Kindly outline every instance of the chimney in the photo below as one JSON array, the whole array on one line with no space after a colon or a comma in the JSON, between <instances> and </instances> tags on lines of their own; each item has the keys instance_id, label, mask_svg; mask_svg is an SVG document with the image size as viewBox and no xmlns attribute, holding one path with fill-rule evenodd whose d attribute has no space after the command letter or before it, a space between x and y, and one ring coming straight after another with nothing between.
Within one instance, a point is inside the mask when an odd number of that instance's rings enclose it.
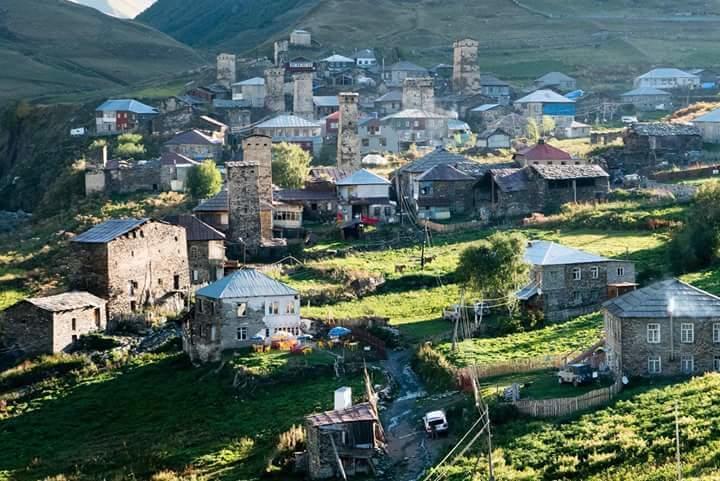
<instances>
[{"instance_id":1,"label":"chimney","mask_svg":"<svg viewBox=\"0 0 720 481\"><path fill-rule=\"evenodd\" d=\"M334 395L334 410L340 410L347 409L352 407L352 391L350 387L342 387L335 390Z\"/></svg>"}]
</instances>

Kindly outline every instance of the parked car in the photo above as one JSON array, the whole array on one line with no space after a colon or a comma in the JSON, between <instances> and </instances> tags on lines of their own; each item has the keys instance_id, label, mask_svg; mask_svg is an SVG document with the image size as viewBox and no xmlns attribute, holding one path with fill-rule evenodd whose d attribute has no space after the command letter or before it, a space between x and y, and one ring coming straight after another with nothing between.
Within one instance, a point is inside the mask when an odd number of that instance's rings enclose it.
<instances>
[{"instance_id":1,"label":"parked car","mask_svg":"<svg viewBox=\"0 0 720 481\"><path fill-rule=\"evenodd\" d=\"M431 437L435 437L439 435L447 434L448 428L449 428L445 411L441 410L427 412L423 418L423 422L426 433Z\"/></svg>"},{"instance_id":2,"label":"parked car","mask_svg":"<svg viewBox=\"0 0 720 481\"><path fill-rule=\"evenodd\" d=\"M590 382L597 377L597 372L594 372L591 365L579 363L577 364L568 364L557 373L559 384L567 383L571 383L575 386L589 382Z\"/></svg>"},{"instance_id":3,"label":"parked car","mask_svg":"<svg viewBox=\"0 0 720 481\"><path fill-rule=\"evenodd\" d=\"M622 116L621 119L622 123L627 124L631 124L636 123L638 122L638 118L635 116Z\"/></svg>"}]
</instances>

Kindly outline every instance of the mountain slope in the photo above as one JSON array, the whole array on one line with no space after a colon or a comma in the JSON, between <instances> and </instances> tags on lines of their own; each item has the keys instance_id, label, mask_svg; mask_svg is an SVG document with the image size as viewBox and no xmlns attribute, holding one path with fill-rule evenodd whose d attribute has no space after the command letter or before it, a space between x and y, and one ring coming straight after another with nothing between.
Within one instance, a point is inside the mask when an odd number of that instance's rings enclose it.
<instances>
[{"instance_id":1,"label":"mountain slope","mask_svg":"<svg viewBox=\"0 0 720 481\"><path fill-rule=\"evenodd\" d=\"M626 0L521 0L416 0L273 0L272 4L284 14L275 17L259 8L260 0L160 0L137 18L188 44L218 50L250 51L260 45L268 54L270 44L258 32L279 38L295 27L308 28L325 49L349 52L354 48L375 47L391 62L399 55L429 65L439 62L449 63L452 40L466 36L477 38L481 43L481 66L512 79L532 78L552 70L564 70L589 79L608 81L629 76L628 66L636 70L655 64L674 64L681 67L710 66L719 63L713 52L720 37L720 6L716 0L697 0L681 3L669 3L664 0L633 2Z\"/></svg>"},{"instance_id":2,"label":"mountain slope","mask_svg":"<svg viewBox=\"0 0 720 481\"><path fill-rule=\"evenodd\" d=\"M70 0L76 3L82 4L96 9L106 14L122 18L133 18L146 9L155 1L153 0Z\"/></svg>"},{"instance_id":3,"label":"mountain slope","mask_svg":"<svg viewBox=\"0 0 720 481\"><path fill-rule=\"evenodd\" d=\"M149 27L135 22L115 19L90 8L61 0L3 0L0 6L0 99L21 97L32 98L47 95L72 92L85 93L92 90L117 88L191 69L201 65L203 61L192 49Z\"/></svg>"}]
</instances>

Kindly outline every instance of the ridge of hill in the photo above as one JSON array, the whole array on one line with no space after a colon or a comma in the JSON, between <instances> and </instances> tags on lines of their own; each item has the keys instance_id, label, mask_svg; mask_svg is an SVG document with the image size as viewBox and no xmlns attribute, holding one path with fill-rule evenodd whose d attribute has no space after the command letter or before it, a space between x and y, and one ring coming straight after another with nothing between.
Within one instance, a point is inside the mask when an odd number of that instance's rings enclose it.
<instances>
[{"instance_id":1,"label":"ridge of hill","mask_svg":"<svg viewBox=\"0 0 720 481\"><path fill-rule=\"evenodd\" d=\"M105 89L112 90L154 79L166 78L202 65L204 61L196 52L166 35L138 22L117 19L103 14L95 9L63 0L4 0L0 6L0 101L20 96L33 99L54 95L72 93L86 93Z\"/></svg>"},{"instance_id":2,"label":"ridge of hill","mask_svg":"<svg viewBox=\"0 0 720 481\"><path fill-rule=\"evenodd\" d=\"M481 2L469 0L276 0L266 3L259 0L160 0L137 18L192 46L217 51L221 50L250 53L259 48L263 54L271 54L271 40L285 37L294 27L311 30L319 54L335 51L348 54L357 48L374 47L389 63L399 57L430 66L437 63L450 63L452 40L468 36L479 39L481 68L511 79L526 80L556 69L591 80L595 84L629 83L629 76L653 65L672 65L680 67L710 67L718 63L712 53L720 36L720 9L715 1L702 0L673 4L658 0L631 2L624 0L580 0L569 2L557 0L488 0Z\"/></svg>"}]
</instances>

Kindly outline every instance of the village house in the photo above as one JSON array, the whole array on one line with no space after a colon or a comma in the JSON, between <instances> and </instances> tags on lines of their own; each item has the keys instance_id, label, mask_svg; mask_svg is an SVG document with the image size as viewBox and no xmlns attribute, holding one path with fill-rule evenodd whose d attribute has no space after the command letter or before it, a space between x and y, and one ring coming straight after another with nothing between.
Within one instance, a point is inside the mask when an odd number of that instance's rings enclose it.
<instances>
[{"instance_id":1,"label":"village house","mask_svg":"<svg viewBox=\"0 0 720 481\"><path fill-rule=\"evenodd\" d=\"M720 109L715 109L696 118L691 121L691 124L698 128L702 137L703 142L708 143L716 144L720 143Z\"/></svg>"},{"instance_id":2,"label":"village house","mask_svg":"<svg viewBox=\"0 0 720 481\"><path fill-rule=\"evenodd\" d=\"M290 40L290 45L302 47L312 47L312 37L310 31L300 29L296 29L291 32L289 40Z\"/></svg>"},{"instance_id":3,"label":"village house","mask_svg":"<svg viewBox=\"0 0 720 481\"><path fill-rule=\"evenodd\" d=\"M195 166L200 163L178 153L170 152L163 152L160 158L160 189L163 191L185 192L188 173Z\"/></svg>"},{"instance_id":4,"label":"village house","mask_svg":"<svg viewBox=\"0 0 720 481\"><path fill-rule=\"evenodd\" d=\"M361 141L360 150L361 154L378 153L387 152L387 138L385 135L385 131L379 118L375 116L370 116L362 119L358 122L358 135Z\"/></svg>"},{"instance_id":5,"label":"village house","mask_svg":"<svg viewBox=\"0 0 720 481\"><path fill-rule=\"evenodd\" d=\"M678 124L658 122L654 123L636 123L627 128L623 136L623 149L625 169L630 173L644 168L653 167L663 161L682 163L688 162L687 153L694 151L701 151L703 142L700 129L696 126L688 124Z\"/></svg>"},{"instance_id":6,"label":"village house","mask_svg":"<svg viewBox=\"0 0 720 481\"><path fill-rule=\"evenodd\" d=\"M519 150L512 158L522 167L530 165L577 165L586 164L587 161L580 159L575 159L567 152L551 145L543 139L539 139L536 145Z\"/></svg>"},{"instance_id":7,"label":"village house","mask_svg":"<svg viewBox=\"0 0 720 481\"><path fill-rule=\"evenodd\" d=\"M338 96L313 96L313 102L315 114L315 118L320 118L325 117L339 110L339 103Z\"/></svg>"},{"instance_id":8,"label":"village house","mask_svg":"<svg viewBox=\"0 0 720 481\"><path fill-rule=\"evenodd\" d=\"M555 122L556 128L561 129L570 126L576 114L576 108L575 101L558 94L550 90L538 90L515 101L514 104L526 118L535 120L538 125L542 125L543 117L549 117Z\"/></svg>"},{"instance_id":9,"label":"village house","mask_svg":"<svg viewBox=\"0 0 720 481\"><path fill-rule=\"evenodd\" d=\"M219 83L215 83L208 85L195 87L187 91L186 94L192 97L199 99L205 103L211 103L216 99L229 99L232 97L232 93L230 89L224 85Z\"/></svg>"},{"instance_id":10,"label":"village house","mask_svg":"<svg viewBox=\"0 0 720 481\"><path fill-rule=\"evenodd\" d=\"M96 108L96 132L98 135L140 131L150 131L152 119L159 114L158 110L152 107L132 99L119 99L115 100L108 100Z\"/></svg>"},{"instance_id":11,"label":"village house","mask_svg":"<svg viewBox=\"0 0 720 481\"><path fill-rule=\"evenodd\" d=\"M161 163L158 159L144 160L130 160L110 159L101 164L89 164L84 174L85 192L87 196L98 193L111 194L142 192L157 192L161 190Z\"/></svg>"},{"instance_id":12,"label":"village house","mask_svg":"<svg viewBox=\"0 0 720 481\"><path fill-rule=\"evenodd\" d=\"M591 131L591 126L587 124L573 120L570 125L563 128L559 136L566 139L570 139L585 138L590 137Z\"/></svg>"},{"instance_id":13,"label":"village house","mask_svg":"<svg viewBox=\"0 0 720 481\"><path fill-rule=\"evenodd\" d=\"M635 78L634 83L634 88L645 87L650 87L660 89L694 89L700 87L700 78L696 75L674 68L657 68Z\"/></svg>"},{"instance_id":14,"label":"village house","mask_svg":"<svg viewBox=\"0 0 720 481\"><path fill-rule=\"evenodd\" d=\"M337 186L339 201L339 214L345 222L357 219L366 224L373 224L381 222L395 222L395 203L390 200L390 181L362 168L349 176L339 180Z\"/></svg>"},{"instance_id":15,"label":"village house","mask_svg":"<svg viewBox=\"0 0 720 481\"><path fill-rule=\"evenodd\" d=\"M399 61L383 71L382 78L385 84L389 87L402 87L406 78L425 78L429 76L428 70L413 63L406 61Z\"/></svg>"},{"instance_id":16,"label":"village house","mask_svg":"<svg viewBox=\"0 0 720 481\"><path fill-rule=\"evenodd\" d=\"M385 116L396 113L402 110L402 99L403 97L402 90L398 89L392 89L383 95L374 100L374 107L381 116Z\"/></svg>"},{"instance_id":17,"label":"village house","mask_svg":"<svg viewBox=\"0 0 720 481\"><path fill-rule=\"evenodd\" d=\"M333 478L347 479L347 476L368 475L375 477L379 474L372 459L384 447L385 441L382 425L378 414L376 397L369 386L369 381L365 380L369 401L353 405L351 387L341 387L334 392L334 410L308 415L304 424L307 448L307 462L309 478L313 480Z\"/></svg>"},{"instance_id":18,"label":"village house","mask_svg":"<svg viewBox=\"0 0 720 481\"><path fill-rule=\"evenodd\" d=\"M354 59L338 54L334 54L319 61L320 69L331 74L347 71L355 67L356 63Z\"/></svg>"},{"instance_id":19,"label":"village house","mask_svg":"<svg viewBox=\"0 0 720 481\"><path fill-rule=\"evenodd\" d=\"M196 129L192 129L178 134L168 141L163 144L166 151L176 153L197 161L202 161L208 159L212 159L218 162L222 160L223 154L224 139L216 137Z\"/></svg>"},{"instance_id":20,"label":"village house","mask_svg":"<svg viewBox=\"0 0 720 481\"><path fill-rule=\"evenodd\" d=\"M575 79L561 72L550 72L540 77L533 82L534 87L537 89L555 89L564 92L569 92L577 89L577 83Z\"/></svg>"},{"instance_id":21,"label":"village house","mask_svg":"<svg viewBox=\"0 0 720 481\"><path fill-rule=\"evenodd\" d=\"M717 88L719 76L717 71L712 69L702 68L698 68L689 70L689 74L690 73L699 77L700 81L701 88L706 89L713 89Z\"/></svg>"},{"instance_id":22,"label":"village house","mask_svg":"<svg viewBox=\"0 0 720 481\"><path fill-rule=\"evenodd\" d=\"M512 93L510 84L490 74L481 74L480 78L481 88L481 92L483 96L493 99L500 105L509 105Z\"/></svg>"},{"instance_id":23,"label":"village house","mask_svg":"<svg viewBox=\"0 0 720 481\"><path fill-rule=\"evenodd\" d=\"M468 110L466 117L472 124L478 126L482 129L488 129L490 125L508 113L508 108L496 103L488 103L479 105Z\"/></svg>"},{"instance_id":24,"label":"village house","mask_svg":"<svg viewBox=\"0 0 720 481\"><path fill-rule=\"evenodd\" d=\"M225 251L225 235L221 232L192 215L184 214L166 217L167 222L184 228L186 233L190 281L193 286L205 285L220 279L224 276Z\"/></svg>"},{"instance_id":25,"label":"village house","mask_svg":"<svg viewBox=\"0 0 720 481\"><path fill-rule=\"evenodd\" d=\"M331 139L336 139L339 131L340 112L336 111L328 115L321 120L322 131L321 132L323 137L327 143L334 143Z\"/></svg>"},{"instance_id":26,"label":"village house","mask_svg":"<svg viewBox=\"0 0 720 481\"><path fill-rule=\"evenodd\" d=\"M221 119L223 123L229 127L229 133L236 134L241 132L251 125L252 121L251 103L245 100L231 100L215 99L212 104L213 111L216 116Z\"/></svg>"},{"instance_id":27,"label":"village house","mask_svg":"<svg viewBox=\"0 0 720 481\"><path fill-rule=\"evenodd\" d=\"M529 283L515 294L526 309L540 311L547 322L559 322L598 310L601 304L610 297L635 288L635 265L628 261L610 259L548 241L531 241L525 252L525 260L530 266Z\"/></svg>"},{"instance_id":28,"label":"village house","mask_svg":"<svg viewBox=\"0 0 720 481\"><path fill-rule=\"evenodd\" d=\"M415 210L418 217L433 220L447 220L453 216L472 212L473 206L473 189L477 179L470 175L459 170L451 165L445 164L439 164L417 177L416 184L413 188Z\"/></svg>"},{"instance_id":29,"label":"village house","mask_svg":"<svg viewBox=\"0 0 720 481\"><path fill-rule=\"evenodd\" d=\"M363 49L356 52L353 56L358 67L366 69L369 69L377 66L377 59L374 50L370 49Z\"/></svg>"},{"instance_id":30,"label":"village house","mask_svg":"<svg viewBox=\"0 0 720 481\"><path fill-rule=\"evenodd\" d=\"M477 135L476 147L479 147L489 149L510 149L512 145L512 138L510 134L499 128L485 130Z\"/></svg>"},{"instance_id":31,"label":"village house","mask_svg":"<svg viewBox=\"0 0 720 481\"><path fill-rule=\"evenodd\" d=\"M152 310L160 314L174 314L183 311L190 284L185 229L160 221L148 219L111 219L93 227L72 239L73 257L76 265L71 280L74 288L87 291L107 300L108 320L111 326L120 321L144 319L143 311Z\"/></svg>"},{"instance_id":32,"label":"village house","mask_svg":"<svg viewBox=\"0 0 720 481\"><path fill-rule=\"evenodd\" d=\"M232 100L244 100L249 102L252 108L263 108L264 106L266 94L265 83L265 79L261 77L255 77L238 82L232 84Z\"/></svg>"},{"instance_id":33,"label":"village house","mask_svg":"<svg viewBox=\"0 0 720 481\"><path fill-rule=\"evenodd\" d=\"M254 127L254 133L268 136L272 138L273 143L287 142L299 145L304 149L318 156L322 146L321 124L317 122L307 120L293 115L283 114L262 122Z\"/></svg>"},{"instance_id":34,"label":"village house","mask_svg":"<svg viewBox=\"0 0 720 481\"><path fill-rule=\"evenodd\" d=\"M672 109L671 98L671 94L663 90L653 87L638 87L622 94L621 99L622 103L633 105L639 111L645 111L668 110Z\"/></svg>"},{"instance_id":35,"label":"village house","mask_svg":"<svg viewBox=\"0 0 720 481\"><path fill-rule=\"evenodd\" d=\"M296 290L253 269L241 269L196 291L195 316L188 321L183 339L184 351L194 360L207 361L219 361L224 351L244 348L258 342L270 342L273 335L283 332L293 336L301 335L307 328L300 319L300 296Z\"/></svg>"},{"instance_id":36,"label":"village house","mask_svg":"<svg viewBox=\"0 0 720 481\"><path fill-rule=\"evenodd\" d=\"M417 109L407 109L382 118L379 123L380 129L375 132L375 136L379 137L379 144L385 148L373 150L369 148L370 139L373 135L369 129L365 132L360 128L361 146L361 152L365 153L386 151L396 153L406 151L413 145L418 147L442 145L448 138L448 122L449 118L445 115Z\"/></svg>"},{"instance_id":37,"label":"village house","mask_svg":"<svg viewBox=\"0 0 720 481\"><path fill-rule=\"evenodd\" d=\"M0 334L4 348L28 356L64 352L76 342L80 336L105 329L107 324L106 309L106 301L86 292L68 292L45 297L28 298L13 305L0 313Z\"/></svg>"},{"instance_id":38,"label":"village house","mask_svg":"<svg viewBox=\"0 0 720 481\"><path fill-rule=\"evenodd\" d=\"M209 198L204 200L197 206L193 209L193 213L202 221L223 233L227 233L229 222L229 213L228 194L227 189L223 189L215 195Z\"/></svg>"},{"instance_id":39,"label":"village house","mask_svg":"<svg viewBox=\"0 0 720 481\"><path fill-rule=\"evenodd\" d=\"M631 292L606 302L603 307L608 365L615 374L626 376L663 376L696 375L711 371L720 371L720 298L676 279L668 279Z\"/></svg>"},{"instance_id":40,"label":"village house","mask_svg":"<svg viewBox=\"0 0 720 481\"><path fill-rule=\"evenodd\" d=\"M303 216L313 220L334 220L338 209L338 196L334 187L331 191L323 190L313 190L305 188L303 189L279 189L274 192L274 198L279 202L288 205L295 205L301 208L299 213L292 216L288 219L277 218L283 215L276 213L276 224L281 225L283 221L289 221L294 220L299 221L297 225L293 223L293 227L301 227ZM290 225L283 225L283 227L290 227Z\"/></svg>"}]
</instances>

